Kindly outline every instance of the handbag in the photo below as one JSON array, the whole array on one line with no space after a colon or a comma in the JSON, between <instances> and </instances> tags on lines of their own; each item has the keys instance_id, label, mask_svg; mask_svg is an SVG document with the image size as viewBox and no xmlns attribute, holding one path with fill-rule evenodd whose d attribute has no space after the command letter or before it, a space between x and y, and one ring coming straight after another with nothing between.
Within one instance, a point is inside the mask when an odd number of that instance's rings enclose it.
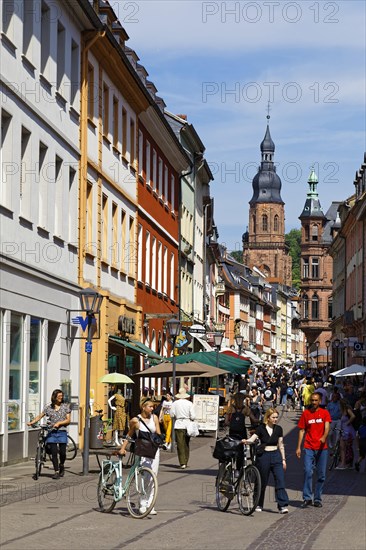
<instances>
[{"instance_id":1,"label":"handbag","mask_svg":"<svg viewBox=\"0 0 366 550\"><path fill-rule=\"evenodd\" d=\"M198 423L194 421L190 420L186 428L187 434L190 437L197 437L199 434L199 430Z\"/></svg>"},{"instance_id":2,"label":"handbag","mask_svg":"<svg viewBox=\"0 0 366 550\"><path fill-rule=\"evenodd\" d=\"M159 434L153 433L142 419L139 415L138 417L139 421L141 421L147 429L148 433L140 430L137 438L135 442L135 455L142 457L154 459L156 455L158 448L162 444L162 440Z\"/></svg>"}]
</instances>

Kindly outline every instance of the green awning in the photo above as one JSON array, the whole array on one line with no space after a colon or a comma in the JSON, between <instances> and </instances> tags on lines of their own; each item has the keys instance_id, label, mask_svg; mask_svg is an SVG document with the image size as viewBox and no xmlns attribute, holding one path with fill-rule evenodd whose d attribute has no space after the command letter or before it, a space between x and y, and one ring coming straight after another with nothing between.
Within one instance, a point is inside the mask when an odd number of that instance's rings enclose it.
<instances>
[{"instance_id":1,"label":"green awning","mask_svg":"<svg viewBox=\"0 0 366 550\"><path fill-rule=\"evenodd\" d=\"M222 369L226 370L233 374L245 374L251 366L251 362L242 359L238 359L224 354L223 353L219 354L219 362L217 362L217 354L214 350L210 352L199 352L187 354L176 356L176 363L183 363L194 360L205 364L213 366L217 366ZM171 361L172 357L167 360Z\"/></svg>"},{"instance_id":2,"label":"green awning","mask_svg":"<svg viewBox=\"0 0 366 550\"><path fill-rule=\"evenodd\" d=\"M117 336L109 336L110 340L126 348L142 355L147 355L151 359L162 361L164 358L152 350L147 346L138 341L131 341L121 338Z\"/></svg>"}]
</instances>

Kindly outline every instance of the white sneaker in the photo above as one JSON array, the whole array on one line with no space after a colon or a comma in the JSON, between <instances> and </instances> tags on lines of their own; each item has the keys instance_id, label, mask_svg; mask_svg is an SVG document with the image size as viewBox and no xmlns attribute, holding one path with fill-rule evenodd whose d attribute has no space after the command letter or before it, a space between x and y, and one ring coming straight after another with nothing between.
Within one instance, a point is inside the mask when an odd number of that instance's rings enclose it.
<instances>
[{"instance_id":1,"label":"white sneaker","mask_svg":"<svg viewBox=\"0 0 366 550\"><path fill-rule=\"evenodd\" d=\"M262 512L262 507L258 506L257 506L255 510L255 512Z\"/></svg>"},{"instance_id":2,"label":"white sneaker","mask_svg":"<svg viewBox=\"0 0 366 550\"><path fill-rule=\"evenodd\" d=\"M287 507L283 507L279 509L279 513L282 514L286 514L288 513L288 509Z\"/></svg>"},{"instance_id":3,"label":"white sneaker","mask_svg":"<svg viewBox=\"0 0 366 550\"><path fill-rule=\"evenodd\" d=\"M185 469L188 467L185 465L181 465L180 467L181 469Z\"/></svg>"},{"instance_id":4,"label":"white sneaker","mask_svg":"<svg viewBox=\"0 0 366 550\"><path fill-rule=\"evenodd\" d=\"M150 512L149 515L157 515L157 512L154 507Z\"/></svg>"},{"instance_id":5,"label":"white sneaker","mask_svg":"<svg viewBox=\"0 0 366 550\"><path fill-rule=\"evenodd\" d=\"M139 509L140 514L142 514L146 513L147 509L147 507L145 506L141 506Z\"/></svg>"}]
</instances>

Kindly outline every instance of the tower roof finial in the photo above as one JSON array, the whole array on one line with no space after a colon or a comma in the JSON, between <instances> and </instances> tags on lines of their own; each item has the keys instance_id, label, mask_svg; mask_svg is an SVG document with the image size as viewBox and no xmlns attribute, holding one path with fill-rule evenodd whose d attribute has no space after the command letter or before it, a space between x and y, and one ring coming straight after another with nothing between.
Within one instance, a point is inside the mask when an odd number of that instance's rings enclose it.
<instances>
[{"instance_id":1,"label":"tower roof finial","mask_svg":"<svg viewBox=\"0 0 366 550\"><path fill-rule=\"evenodd\" d=\"M267 108L267 115L266 117L269 122L270 119L270 110L271 110L270 106L270 102L268 99Z\"/></svg>"}]
</instances>

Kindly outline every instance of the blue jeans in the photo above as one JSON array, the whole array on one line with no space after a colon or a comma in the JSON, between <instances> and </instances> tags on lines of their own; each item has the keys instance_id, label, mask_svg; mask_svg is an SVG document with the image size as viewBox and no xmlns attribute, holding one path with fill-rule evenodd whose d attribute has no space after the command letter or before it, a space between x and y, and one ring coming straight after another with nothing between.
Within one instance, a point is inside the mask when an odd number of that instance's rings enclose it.
<instances>
[{"instance_id":1,"label":"blue jeans","mask_svg":"<svg viewBox=\"0 0 366 550\"><path fill-rule=\"evenodd\" d=\"M321 502L322 498L322 494L326 476L327 463L328 457L328 450L318 450L304 449L304 476L303 499L306 500L313 500L313 492L312 488L313 484L313 473L315 469L317 478L316 480L314 496L314 501L318 501Z\"/></svg>"},{"instance_id":2,"label":"blue jeans","mask_svg":"<svg viewBox=\"0 0 366 550\"><path fill-rule=\"evenodd\" d=\"M289 501L285 486L285 481L284 472L281 453L277 450L275 451L264 451L260 457L257 457L256 465L260 471L262 488L258 504L258 506L263 507L266 487L267 487L270 472L272 472L275 483L275 496L278 508L287 507Z\"/></svg>"}]
</instances>

